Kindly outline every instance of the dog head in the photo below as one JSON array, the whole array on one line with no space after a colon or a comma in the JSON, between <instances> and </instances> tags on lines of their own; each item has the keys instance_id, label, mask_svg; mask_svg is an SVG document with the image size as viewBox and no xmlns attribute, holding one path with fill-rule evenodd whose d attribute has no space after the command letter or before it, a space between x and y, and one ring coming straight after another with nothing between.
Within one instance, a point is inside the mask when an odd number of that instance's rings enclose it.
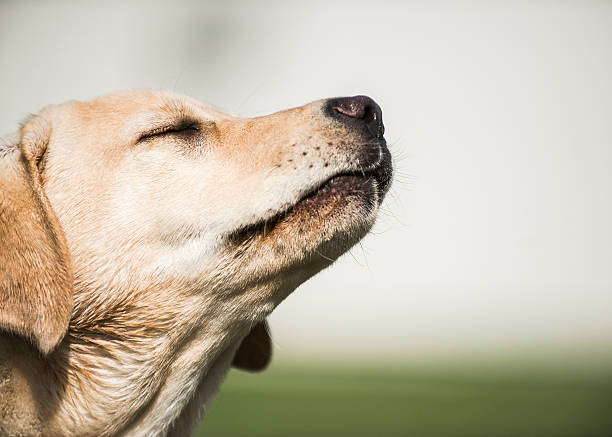
<instances>
[{"instance_id":1,"label":"dog head","mask_svg":"<svg viewBox=\"0 0 612 437\"><path fill-rule=\"evenodd\" d=\"M380 108L373 100L363 96L322 100L271 115L248 119L234 117L193 99L166 92L138 91L110 95L87 102L71 102L47 108L24 124L18 135L0 147L0 232L2 238L0 278L0 326L31 338L44 353L50 351L63 336L71 319L86 319L97 311L141 307L158 314L156 320L170 330L180 320L210 318L210 310L223 315L224 325L257 326L242 344L234 364L253 369L265 366L270 347L263 319L298 285L334 261L368 232L391 181L391 156L386 146ZM155 322L139 319L138 323Z\"/></svg>"}]
</instances>

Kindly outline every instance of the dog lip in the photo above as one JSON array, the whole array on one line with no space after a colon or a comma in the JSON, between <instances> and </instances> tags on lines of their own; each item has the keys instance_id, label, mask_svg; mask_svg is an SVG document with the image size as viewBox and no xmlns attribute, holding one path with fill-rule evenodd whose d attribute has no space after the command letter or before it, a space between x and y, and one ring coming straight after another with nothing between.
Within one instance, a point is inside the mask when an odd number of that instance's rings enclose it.
<instances>
[{"instance_id":1,"label":"dog lip","mask_svg":"<svg viewBox=\"0 0 612 437\"><path fill-rule=\"evenodd\" d=\"M376 141L376 153L371 153L365 157L366 161L357 169L353 169L341 171L329 178L328 180L340 175L353 176L359 176L363 178L368 178L372 177L376 180L378 193L382 194L379 198L379 204L381 203L390 186L393 172L391 155L384 137L380 141Z\"/></svg>"},{"instance_id":2,"label":"dog lip","mask_svg":"<svg viewBox=\"0 0 612 437\"><path fill-rule=\"evenodd\" d=\"M375 166L370 166L360 171L349 171L337 173L327 179L316 188L298 201L296 204L307 198L315 195L328 185L333 184L337 180L343 178L355 178L359 180L365 180L373 178L379 184L380 184L382 177L380 165L373 165Z\"/></svg>"},{"instance_id":3,"label":"dog lip","mask_svg":"<svg viewBox=\"0 0 612 437\"><path fill-rule=\"evenodd\" d=\"M239 242L257 234L266 234L270 232L292 212L301 207L313 208L312 203L323 199L324 193L332 193L347 190L347 186L353 188L358 188L358 181L365 182L369 179L379 181L376 171L378 167L374 169L369 169L362 172L339 172L330 177L325 180L314 189L307 193L294 203L285 208L280 210L272 216L239 228L229 234L228 239L234 242ZM382 203L382 196L378 195L378 204Z\"/></svg>"},{"instance_id":4,"label":"dog lip","mask_svg":"<svg viewBox=\"0 0 612 437\"><path fill-rule=\"evenodd\" d=\"M248 225L239 228L229 233L228 240L235 242L243 241L249 237L263 233L264 235L271 231L290 213L300 207L307 206L311 201L316 201L318 196L328 189L334 192L334 185L341 185L342 181L350 182L350 179L356 179L364 181L370 178L376 178L371 170L362 172L339 172L328 178L301 197L295 202L280 210L270 217L262 219Z\"/></svg>"},{"instance_id":5,"label":"dog lip","mask_svg":"<svg viewBox=\"0 0 612 437\"><path fill-rule=\"evenodd\" d=\"M381 152L381 155L377 162L371 164L361 170L339 171L326 179L287 208L276 214L274 218L283 216L289 211L295 208L299 205L315 197L324 190L329 187L334 185L337 181L354 179L360 181L366 181L370 179L376 180L377 190L379 194L377 203L381 203L390 183L391 174L390 157L388 150L384 147Z\"/></svg>"},{"instance_id":6,"label":"dog lip","mask_svg":"<svg viewBox=\"0 0 612 437\"><path fill-rule=\"evenodd\" d=\"M379 152L374 160L359 169L341 169L304 194L296 201L279 210L271 216L261 219L239 228L229 233L229 240L240 241L259 232L268 233L291 212L310 203L330 187L332 191L351 189L359 189L359 182L375 181L378 206L382 203L383 199L391 184L392 172L391 154L383 138L379 143Z\"/></svg>"}]
</instances>

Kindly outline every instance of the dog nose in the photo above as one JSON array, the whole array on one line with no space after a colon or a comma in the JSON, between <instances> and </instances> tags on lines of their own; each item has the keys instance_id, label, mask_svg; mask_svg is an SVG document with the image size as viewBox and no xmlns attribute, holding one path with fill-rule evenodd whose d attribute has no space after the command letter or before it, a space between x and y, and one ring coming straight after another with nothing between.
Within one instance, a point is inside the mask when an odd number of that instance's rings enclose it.
<instances>
[{"instance_id":1,"label":"dog nose","mask_svg":"<svg viewBox=\"0 0 612 437\"><path fill-rule=\"evenodd\" d=\"M382 112L380 107L374 100L366 96L361 95L357 96L332 99L329 105L331 115L337 118L343 118L348 117L364 124L370 134L375 138L382 139L384 134L384 127L382 119Z\"/></svg>"}]
</instances>

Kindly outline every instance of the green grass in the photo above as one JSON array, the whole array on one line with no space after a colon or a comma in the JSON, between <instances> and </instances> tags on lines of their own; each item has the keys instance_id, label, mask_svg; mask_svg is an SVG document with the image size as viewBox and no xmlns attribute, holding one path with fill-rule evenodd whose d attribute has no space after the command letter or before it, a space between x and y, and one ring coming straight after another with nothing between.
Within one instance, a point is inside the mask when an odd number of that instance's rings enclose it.
<instances>
[{"instance_id":1,"label":"green grass","mask_svg":"<svg viewBox=\"0 0 612 437\"><path fill-rule=\"evenodd\" d=\"M417 367L401 369L356 369L337 365L329 367L309 367L274 366L262 374L250 374L232 370L196 436L410 436L427 437L476 436L569 437L612 436L612 372L604 371L571 372L495 367L484 368L454 367L439 368Z\"/></svg>"}]
</instances>

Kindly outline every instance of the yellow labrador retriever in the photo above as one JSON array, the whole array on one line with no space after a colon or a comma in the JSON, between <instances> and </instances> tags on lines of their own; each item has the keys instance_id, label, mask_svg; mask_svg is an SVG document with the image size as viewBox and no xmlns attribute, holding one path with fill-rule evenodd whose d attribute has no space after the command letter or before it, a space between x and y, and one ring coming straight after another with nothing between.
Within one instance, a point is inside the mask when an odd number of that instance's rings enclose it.
<instances>
[{"instance_id":1,"label":"yellow labrador retriever","mask_svg":"<svg viewBox=\"0 0 612 437\"><path fill-rule=\"evenodd\" d=\"M391 157L384 141L380 107L366 96L328 99L263 117L242 120L193 99L166 92L136 91L109 95L86 102L71 102L47 108L24 123L18 132L0 140L0 436L185 436L191 434L231 365L254 371L266 366L272 352L264 318L301 283L330 264L368 232L391 181Z\"/></svg>"}]
</instances>

